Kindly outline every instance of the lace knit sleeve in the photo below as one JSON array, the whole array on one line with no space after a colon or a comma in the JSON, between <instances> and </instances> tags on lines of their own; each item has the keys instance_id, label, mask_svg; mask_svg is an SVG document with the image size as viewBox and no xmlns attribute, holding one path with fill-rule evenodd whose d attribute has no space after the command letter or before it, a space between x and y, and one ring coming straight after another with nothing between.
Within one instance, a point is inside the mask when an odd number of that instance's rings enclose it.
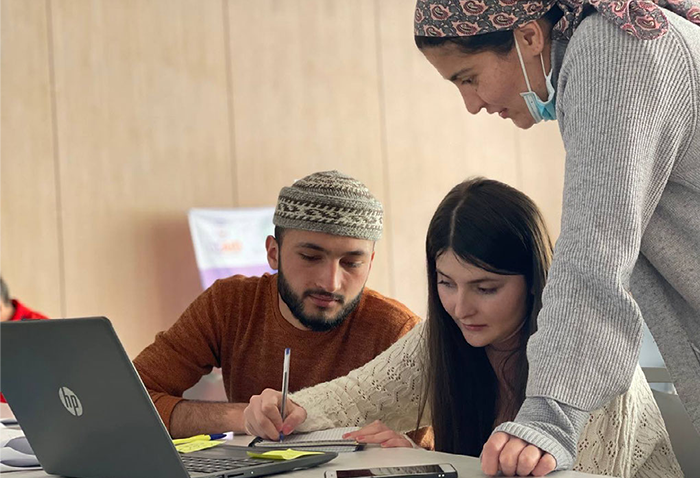
<instances>
[{"instance_id":1,"label":"lace knit sleeve","mask_svg":"<svg viewBox=\"0 0 700 478\"><path fill-rule=\"evenodd\" d=\"M338 427L360 426L380 418L386 425L399 432L415 429L422 389L426 352L424 337L425 322L421 322L402 338L374 359L363 366L352 371L346 376L302 390L290 395L291 400L300 405L307 411L307 420L296 429L299 431L308 431ZM421 426L430 422L429 411L426 406L426 413L422 419Z\"/></svg>"},{"instance_id":2,"label":"lace knit sleeve","mask_svg":"<svg viewBox=\"0 0 700 478\"><path fill-rule=\"evenodd\" d=\"M659 410L641 369L638 365L629 391L617 397L604 406L590 414L590 418L578 443L578 456L573 470L589 473L617 476L623 478L650 478L655 477L682 478L683 474L672 450L668 434Z\"/></svg>"}]
</instances>

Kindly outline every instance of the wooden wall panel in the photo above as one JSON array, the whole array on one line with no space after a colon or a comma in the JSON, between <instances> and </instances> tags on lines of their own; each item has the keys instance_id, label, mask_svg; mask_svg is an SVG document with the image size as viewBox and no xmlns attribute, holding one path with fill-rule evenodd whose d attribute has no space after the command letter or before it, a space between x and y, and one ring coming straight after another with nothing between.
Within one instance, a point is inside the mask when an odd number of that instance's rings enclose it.
<instances>
[{"instance_id":1,"label":"wooden wall panel","mask_svg":"<svg viewBox=\"0 0 700 478\"><path fill-rule=\"evenodd\" d=\"M426 309L427 289L425 274L425 236L429 222L438 204L451 188L467 177L481 175L501 180L516 186L519 182L519 166L515 127L497 117L482 114L475 117L468 114L455 87L440 76L414 45L412 26L414 3L401 0L378 0L384 100L386 115L386 133L388 168L388 192L392 209L390 224L393 241L393 256L396 297L418 313L424 314Z\"/></svg>"},{"instance_id":2,"label":"wooden wall panel","mask_svg":"<svg viewBox=\"0 0 700 478\"><path fill-rule=\"evenodd\" d=\"M198 206L234 206L232 156L229 145L224 21L222 2L105 0L92 2L64 1L53 3L58 129L61 175L68 314L76 316L103 314L111 318L129 354L133 356L153 340L154 333L169 326L200 291L186 216L188 208Z\"/></svg>"},{"instance_id":3,"label":"wooden wall panel","mask_svg":"<svg viewBox=\"0 0 700 478\"><path fill-rule=\"evenodd\" d=\"M558 235L564 155L556 124L539 125L524 132L497 117L468 115L454 86L442 79L412 43L413 2L402 0L256 0L197 1L193 0L52 1L2 0L2 163L0 167L0 268L16 295L51 315L106 315L111 318L132 357L153 339L154 333L169 326L200 290L186 217L187 208L274 205L280 188L313 171L336 168L361 179L386 206L386 225L369 285L402 301L422 315L426 306L424 239L434 209L450 188L468 176L485 175L520 187L540 205L553 235Z\"/></svg>"},{"instance_id":4,"label":"wooden wall panel","mask_svg":"<svg viewBox=\"0 0 700 478\"><path fill-rule=\"evenodd\" d=\"M60 267L56 180L55 173L50 78L50 58L45 1L1 0L1 88L0 99L1 109L0 134L2 138L0 154L0 270L13 295L31 307L53 317L60 317L63 313L61 302L62 279Z\"/></svg>"},{"instance_id":5,"label":"wooden wall panel","mask_svg":"<svg viewBox=\"0 0 700 478\"><path fill-rule=\"evenodd\" d=\"M261 0L251 1L231 0L229 4L231 40L230 44L233 91L234 139L236 151L239 201L242 206L274 205L281 187L289 185L294 180L316 171L338 169L363 181L388 209L382 162L379 86L374 4L372 0L341 2L322 0ZM389 256L391 237L385 232L385 236L378 244L374 267L367 285L390 295Z\"/></svg>"}]
</instances>

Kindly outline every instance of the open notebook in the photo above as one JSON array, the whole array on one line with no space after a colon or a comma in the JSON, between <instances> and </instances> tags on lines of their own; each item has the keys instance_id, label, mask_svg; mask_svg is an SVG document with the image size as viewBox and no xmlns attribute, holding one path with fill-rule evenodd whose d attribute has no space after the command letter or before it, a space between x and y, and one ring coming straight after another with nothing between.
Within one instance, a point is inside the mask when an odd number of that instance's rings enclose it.
<instances>
[{"instance_id":1,"label":"open notebook","mask_svg":"<svg viewBox=\"0 0 700 478\"><path fill-rule=\"evenodd\" d=\"M346 433L354 431L358 429L357 427L350 427L346 428L337 428L312 432L302 433L296 433L286 437L282 442L276 441L264 440L260 438L255 438L248 446L272 448L302 448L306 450L328 451L335 452L350 452L362 449L364 445L358 443L354 440L343 439L342 436Z\"/></svg>"}]
</instances>

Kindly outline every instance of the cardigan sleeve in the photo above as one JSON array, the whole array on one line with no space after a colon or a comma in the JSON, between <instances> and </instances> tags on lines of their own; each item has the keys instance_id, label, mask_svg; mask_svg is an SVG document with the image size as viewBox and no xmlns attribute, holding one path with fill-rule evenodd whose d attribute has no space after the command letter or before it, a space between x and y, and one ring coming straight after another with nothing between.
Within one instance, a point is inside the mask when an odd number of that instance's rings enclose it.
<instances>
[{"instance_id":1,"label":"cardigan sleeve","mask_svg":"<svg viewBox=\"0 0 700 478\"><path fill-rule=\"evenodd\" d=\"M683 474L674 454L661 414L641 368L637 366L628 392L617 397L607 404L591 413L578 444L578 455L573 470L586 473L633 478L650 478L662 476L668 478L682 478Z\"/></svg>"},{"instance_id":2,"label":"cardigan sleeve","mask_svg":"<svg viewBox=\"0 0 700 478\"><path fill-rule=\"evenodd\" d=\"M298 427L298 431L308 431L339 427L361 426L374 420L380 419L390 428L402 432L415 429L423 385L426 349L424 342L424 332L425 322L421 322L403 337L380 355L360 368L354 370L346 376L310 387L290 395L290 399L304 408L307 412L307 420ZM430 420L428 406L420 426L428 425Z\"/></svg>"}]
</instances>

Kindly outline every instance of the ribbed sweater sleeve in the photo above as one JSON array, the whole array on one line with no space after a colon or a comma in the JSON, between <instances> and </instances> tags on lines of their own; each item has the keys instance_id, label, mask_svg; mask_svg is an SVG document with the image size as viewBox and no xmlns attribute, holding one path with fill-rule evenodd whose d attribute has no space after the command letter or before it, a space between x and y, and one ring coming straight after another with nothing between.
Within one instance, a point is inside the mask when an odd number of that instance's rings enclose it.
<instances>
[{"instance_id":1,"label":"ribbed sweater sleeve","mask_svg":"<svg viewBox=\"0 0 700 478\"><path fill-rule=\"evenodd\" d=\"M586 412L596 409L629 388L638 356L643 315L629 291L630 276L640 251L641 238L677 161L682 161L697 124L696 107L700 88L688 48L673 28L662 39L640 42L594 14L579 25L567 49L558 79L557 113L566 153L562 225L538 320L539 329L528 344L529 375L527 398L514 423L506 423L497 429L520 437L555 455L558 469L569 468L575 460L577 439L585 423Z\"/></svg>"},{"instance_id":2,"label":"ribbed sweater sleeve","mask_svg":"<svg viewBox=\"0 0 700 478\"><path fill-rule=\"evenodd\" d=\"M168 330L157 334L154 342L141 352L133 362L166 428L170 431L170 419L173 409L181 401L183 392L195 384L201 377L220 365L221 323L216 303L218 288L216 284L196 299L185 311L175 324Z\"/></svg>"}]
</instances>

